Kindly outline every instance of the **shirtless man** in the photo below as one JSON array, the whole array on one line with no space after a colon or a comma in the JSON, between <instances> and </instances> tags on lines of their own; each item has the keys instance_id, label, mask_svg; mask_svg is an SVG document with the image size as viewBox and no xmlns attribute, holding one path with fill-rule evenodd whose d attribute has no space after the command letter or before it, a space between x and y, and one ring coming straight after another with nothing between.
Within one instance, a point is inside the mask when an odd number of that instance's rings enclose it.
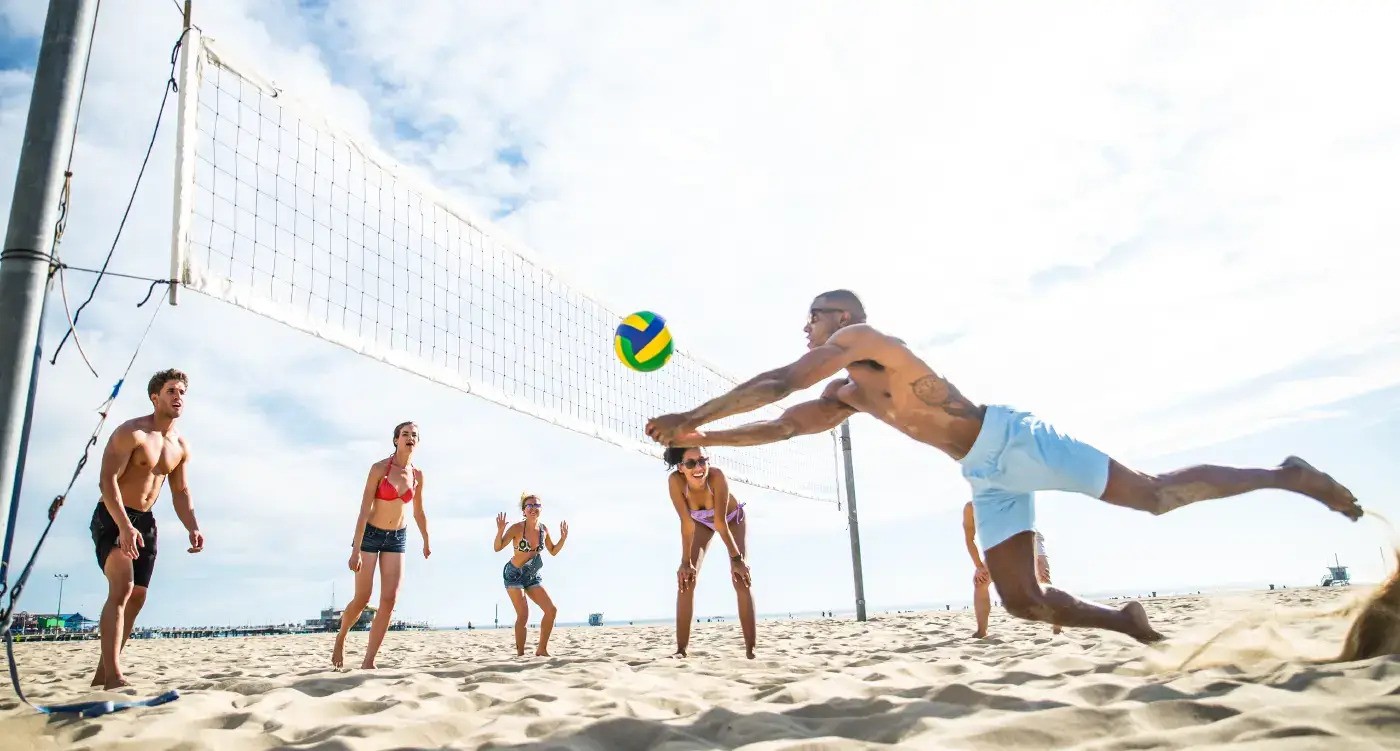
<instances>
[{"instance_id":1,"label":"shirtless man","mask_svg":"<svg viewBox=\"0 0 1400 751\"><path fill-rule=\"evenodd\" d=\"M975 538L975 514L973 505L971 500L964 505L962 522L967 550L974 564L974 611L977 627L973 637L983 638L987 637L991 603L990 592L991 576L979 554ZM1045 549L1043 535L1038 531L1034 531L1035 549L1036 553L1035 564L1037 581L1044 586L1051 583L1048 556ZM1051 632L1058 635L1062 630L1061 625L1054 625Z\"/></svg>"},{"instance_id":2,"label":"shirtless man","mask_svg":"<svg viewBox=\"0 0 1400 751\"><path fill-rule=\"evenodd\" d=\"M186 475L190 451L186 440L174 426L182 411L188 380L182 371L171 369L156 373L148 382L148 395L154 408L152 414L128 420L114 430L105 447L99 481L102 496L89 523L98 562L110 586L100 621L101 659L92 683L108 689L129 685L119 667L119 657L147 595L157 553L156 519L152 512L167 474L170 478L171 495L176 514L189 533L189 553L199 553L205 541L195 518Z\"/></svg>"},{"instance_id":3,"label":"shirtless man","mask_svg":"<svg viewBox=\"0 0 1400 751\"><path fill-rule=\"evenodd\" d=\"M1016 617L1070 627L1091 627L1121 632L1147 644L1164 638L1151 627L1142 605L1132 601L1119 610L1080 600L1061 590L1043 586L1036 580L1033 549L1034 493L1042 489L1076 492L1117 505L1157 515L1194 503L1269 488L1305 494L1355 522L1364 513L1351 492L1327 475L1292 455L1272 469L1200 465L1154 476L1128 468L1096 448L1067 435L1029 413L1005 406L974 404L901 342L869 325L860 299L847 289L819 294L810 306L806 327L809 352L791 364L757 375L736 388L689 411L652 418L646 425L646 435L666 446L741 446L765 444L830 430L855 413L864 412L957 461L972 488L978 536L983 546L988 570L1007 611ZM780 417L727 430L699 431L703 424L768 405L843 371L847 376L828 382L820 398L790 407Z\"/></svg>"}]
</instances>

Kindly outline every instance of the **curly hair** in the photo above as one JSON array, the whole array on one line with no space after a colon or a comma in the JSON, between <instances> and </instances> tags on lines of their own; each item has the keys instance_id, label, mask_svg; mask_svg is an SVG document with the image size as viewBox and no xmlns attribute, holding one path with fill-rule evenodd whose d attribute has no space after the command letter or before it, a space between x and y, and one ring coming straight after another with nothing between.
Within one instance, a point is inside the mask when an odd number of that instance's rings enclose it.
<instances>
[{"instance_id":1,"label":"curly hair","mask_svg":"<svg viewBox=\"0 0 1400 751\"><path fill-rule=\"evenodd\" d=\"M188 387L188 376L183 371L172 368L155 373L148 382L148 396L154 396L159 393L166 383L170 381L177 381L184 384Z\"/></svg>"},{"instance_id":2,"label":"curly hair","mask_svg":"<svg viewBox=\"0 0 1400 751\"><path fill-rule=\"evenodd\" d=\"M685 452L695 447L667 447L664 451L663 456L663 460L668 470L675 469L682 463Z\"/></svg>"}]
</instances>

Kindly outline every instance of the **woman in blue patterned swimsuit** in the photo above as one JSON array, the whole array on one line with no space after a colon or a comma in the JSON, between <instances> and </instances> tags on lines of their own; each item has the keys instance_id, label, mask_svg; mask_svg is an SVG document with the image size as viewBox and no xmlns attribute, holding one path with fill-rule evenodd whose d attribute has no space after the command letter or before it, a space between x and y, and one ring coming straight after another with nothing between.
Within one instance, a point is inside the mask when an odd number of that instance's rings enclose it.
<instances>
[{"instance_id":1,"label":"woman in blue patterned swimsuit","mask_svg":"<svg viewBox=\"0 0 1400 751\"><path fill-rule=\"evenodd\" d=\"M560 537L557 542L552 540L545 526L539 522L542 505L537 495L523 492L519 502L524 519L507 527L506 513L502 512L497 518L497 534L494 542L495 552L511 545L513 553L503 570L504 585L516 611L515 636L517 654L523 657L529 616L527 597L542 609L539 644L535 656L548 656L547 645L557 611L542 583L540 571L543 565L542 551L547 549L551 555L558 555L568 536L567 522L560 522Z\"/></svg>"},{"instance_id":2,"label":"woman in blue patterned swimsuit","mask_svg":"<svg viewBox=\"0 0 1400 751\"><path fill-rule=\"evenodd\" d=\"M753 659L756 639L755 615L750 572L746 559L746 522L743 506L730 492L724 473L718 467L711 467L703 449L671 447L665 450L664 459L667 466L673 469L668 478L669 495L680 520L682 556L678 573L677 617L677 656L685 658L693 612L694 588L698 569L714 535L718 534L728 552L747 658Z\"/></svg>"}]
</instances>

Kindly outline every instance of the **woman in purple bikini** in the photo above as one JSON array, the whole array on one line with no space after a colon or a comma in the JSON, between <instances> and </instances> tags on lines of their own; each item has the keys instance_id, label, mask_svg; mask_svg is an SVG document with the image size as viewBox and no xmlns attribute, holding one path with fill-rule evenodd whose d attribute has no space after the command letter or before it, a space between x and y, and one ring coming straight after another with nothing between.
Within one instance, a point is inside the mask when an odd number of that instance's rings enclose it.
<instances>
[{"instance_id":1,"label":"woman in purple bikini","mask_svg":"<svg viewBox=\"0 0 1400 751\"><path fill-rule=\"evenodd\" d=\"M711 466L702 448L666 448L664 457L667 467L673 469L668 478L669 495L681 522L682 559L678 571L677 622L677 656L685 658L693 615L694 589L698 571L712 538L717 533L727 549L747 657L753 660L756 636L755 617L750 571L746 561L746 522L742 504L730 493L726 477L720 469Z\"/></svg>"}]
</instances>

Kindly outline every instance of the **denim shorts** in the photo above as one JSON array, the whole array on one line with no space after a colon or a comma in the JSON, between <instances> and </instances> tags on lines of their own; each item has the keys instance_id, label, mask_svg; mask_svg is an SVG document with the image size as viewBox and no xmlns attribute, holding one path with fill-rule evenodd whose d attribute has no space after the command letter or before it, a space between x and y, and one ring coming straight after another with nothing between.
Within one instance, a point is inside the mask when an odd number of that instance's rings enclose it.
<instances>
[{"instance_id":1,"label":"denim shorts","mask_svg":"<svg viewBox=\"0 0 1400 751\"><path fill-rule=\"evenodd\" d=\"M528 589L542 585L542 579L540 572L543 565L543 557L537 553L520 567L516 567L508 560L503 569L503 579L505 588L509 589L513 588Z\"/></svg>"},{"instance_id":2,"label":"denim shorts","mask_svg":"<svg viewBox=\"0 0 1400 751\"><path fill-rule=\"evenodd\" d=\"M403 527L396 530L385 530L366 524L360 548L361 553L402 553L406 552L407 528Z\"/></svg>"}]
</instances>

